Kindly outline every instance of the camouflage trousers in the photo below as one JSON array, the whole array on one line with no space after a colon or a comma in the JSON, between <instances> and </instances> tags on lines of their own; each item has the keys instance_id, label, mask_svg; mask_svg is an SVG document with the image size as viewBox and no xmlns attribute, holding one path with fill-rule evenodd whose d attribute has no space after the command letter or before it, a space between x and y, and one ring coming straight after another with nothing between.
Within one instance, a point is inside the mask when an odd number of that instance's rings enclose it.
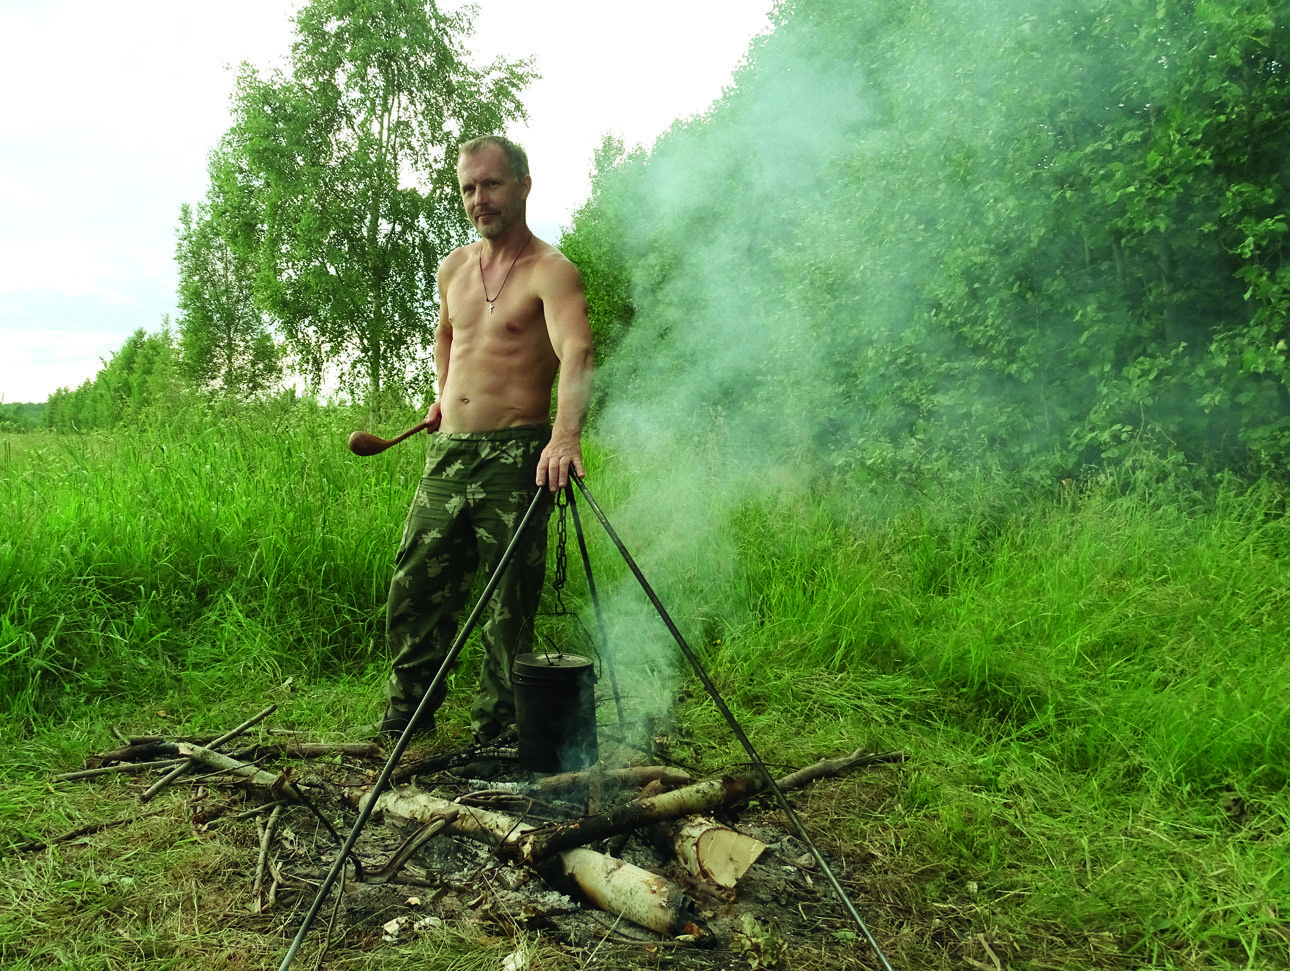
<instances>
[{"instance_id":1,"label":"camouflage trousers","mask_svg":"<svg viewBox=\"0 0 1290 971\"><path fill-rule=\"evenodd\" d=\"M387 640L394 667L385 689L391 712L411 715L431 685L459 632L459 618L467 603L477 571L490 578L510 544L534 495L537 460L551 437L548 425L532 425L475 433L440 433L432 436L425 469L406 521L387 603ZM542 502L530 522L522 542L482 616L481 684L472 708L472 729L485 736L494 735L515 723L514 698L510 675L515 655L532 651L534 618L539 606L545 574L547 523L552 503ZM442 705L447 692L446 677L429 701L432 712Z\"/></svg>"}]
</instances>

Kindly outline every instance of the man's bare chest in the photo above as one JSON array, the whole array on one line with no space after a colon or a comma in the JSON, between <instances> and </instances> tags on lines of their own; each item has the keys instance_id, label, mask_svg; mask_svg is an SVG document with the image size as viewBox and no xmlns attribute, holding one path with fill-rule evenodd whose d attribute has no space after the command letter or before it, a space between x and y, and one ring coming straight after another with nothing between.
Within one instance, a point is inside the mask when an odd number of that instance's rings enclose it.
<instances>
[{"instance_id":1,"label":"man's bare chest","mask_svg":"<svg viewBox=\"0 0 1290 971\"><path fill-rule=\"evenodd\" d=\"M456 275L447 288L446 305L455 339L475 339L483 341L506 340L524 341L537 339L547 341L542 302L533 291L530 280L524 278L507 280L506 285L487 290L477 273Z\"/></svg>"}]
</instances>

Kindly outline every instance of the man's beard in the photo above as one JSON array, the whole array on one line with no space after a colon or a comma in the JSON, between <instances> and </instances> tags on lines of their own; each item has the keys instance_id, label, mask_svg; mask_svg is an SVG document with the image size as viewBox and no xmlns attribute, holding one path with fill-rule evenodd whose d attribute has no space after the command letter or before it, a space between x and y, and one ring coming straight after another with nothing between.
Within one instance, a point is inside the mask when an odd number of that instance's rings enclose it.
<instances>
[{"instance_id":1,"label":"man's beard","mask_svg":"<svg viewBox=\"0 0 1290 971\"><path fill-rule=\"evenodd\" d=\"M487 224L482 224L478 221L475 222L475 227L481 238L491 239L501 235L514 225L517 219L515 212L503 212L499 211L492 214L495 218Z\"/></svg>"}]
</instances>

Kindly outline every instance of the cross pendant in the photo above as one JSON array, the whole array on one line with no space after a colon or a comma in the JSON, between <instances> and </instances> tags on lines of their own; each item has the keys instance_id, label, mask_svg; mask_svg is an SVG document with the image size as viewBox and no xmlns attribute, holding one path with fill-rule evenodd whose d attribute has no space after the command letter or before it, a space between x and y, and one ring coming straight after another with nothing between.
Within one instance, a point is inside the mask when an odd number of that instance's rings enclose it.
<instances>
[{"instance_id":1,"label":"cross pendant","mask_svg":"<svg viewBox=\"0 0 1290 971\"><path fill-rule=\"evenodd\" d=\"M493 302L492 301L488 301L488 306L490 315L493 312L494 308Z\"/></svg>"}]
</instances>

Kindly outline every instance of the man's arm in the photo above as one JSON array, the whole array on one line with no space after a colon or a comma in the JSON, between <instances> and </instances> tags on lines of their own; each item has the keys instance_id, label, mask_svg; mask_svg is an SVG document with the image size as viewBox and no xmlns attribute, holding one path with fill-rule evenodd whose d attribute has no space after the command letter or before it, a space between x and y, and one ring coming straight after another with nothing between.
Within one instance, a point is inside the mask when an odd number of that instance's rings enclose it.
<instances>
[{"instance_id":1,"label":"man's arm","mask_svg":"<svg viewBox=\"0 0 1290 971\"><path fill-rule=\"evenodd\" d=\"M430 405L425 419L428 424L427 432L431 433L438 429L442 420L441 405L451 355L452 333L452 325L446 297L447 283L445 268L447 258L440 265L437 272L437 287L440 295L439 310L439 321L435 332L434 349L434 358L437 388L436 400Z\"/></svg>"},{"instance_id":2,"label":"man's arm","mask_svg":"<svg viewBox=\"0 0 1290 971\"><path fill-rule=\"evenodd\" d=\"M580 477L585 475L580 438L591 396L594 372L593 350L584 294L579 273L574 265L557 253L540 269L538 285L551 345L560 363L557 388L557 408L550 441L540 458L537 469L537 486L546 486L553 491L566 487L571 466Z\"/></svg>"}]
</instances>

